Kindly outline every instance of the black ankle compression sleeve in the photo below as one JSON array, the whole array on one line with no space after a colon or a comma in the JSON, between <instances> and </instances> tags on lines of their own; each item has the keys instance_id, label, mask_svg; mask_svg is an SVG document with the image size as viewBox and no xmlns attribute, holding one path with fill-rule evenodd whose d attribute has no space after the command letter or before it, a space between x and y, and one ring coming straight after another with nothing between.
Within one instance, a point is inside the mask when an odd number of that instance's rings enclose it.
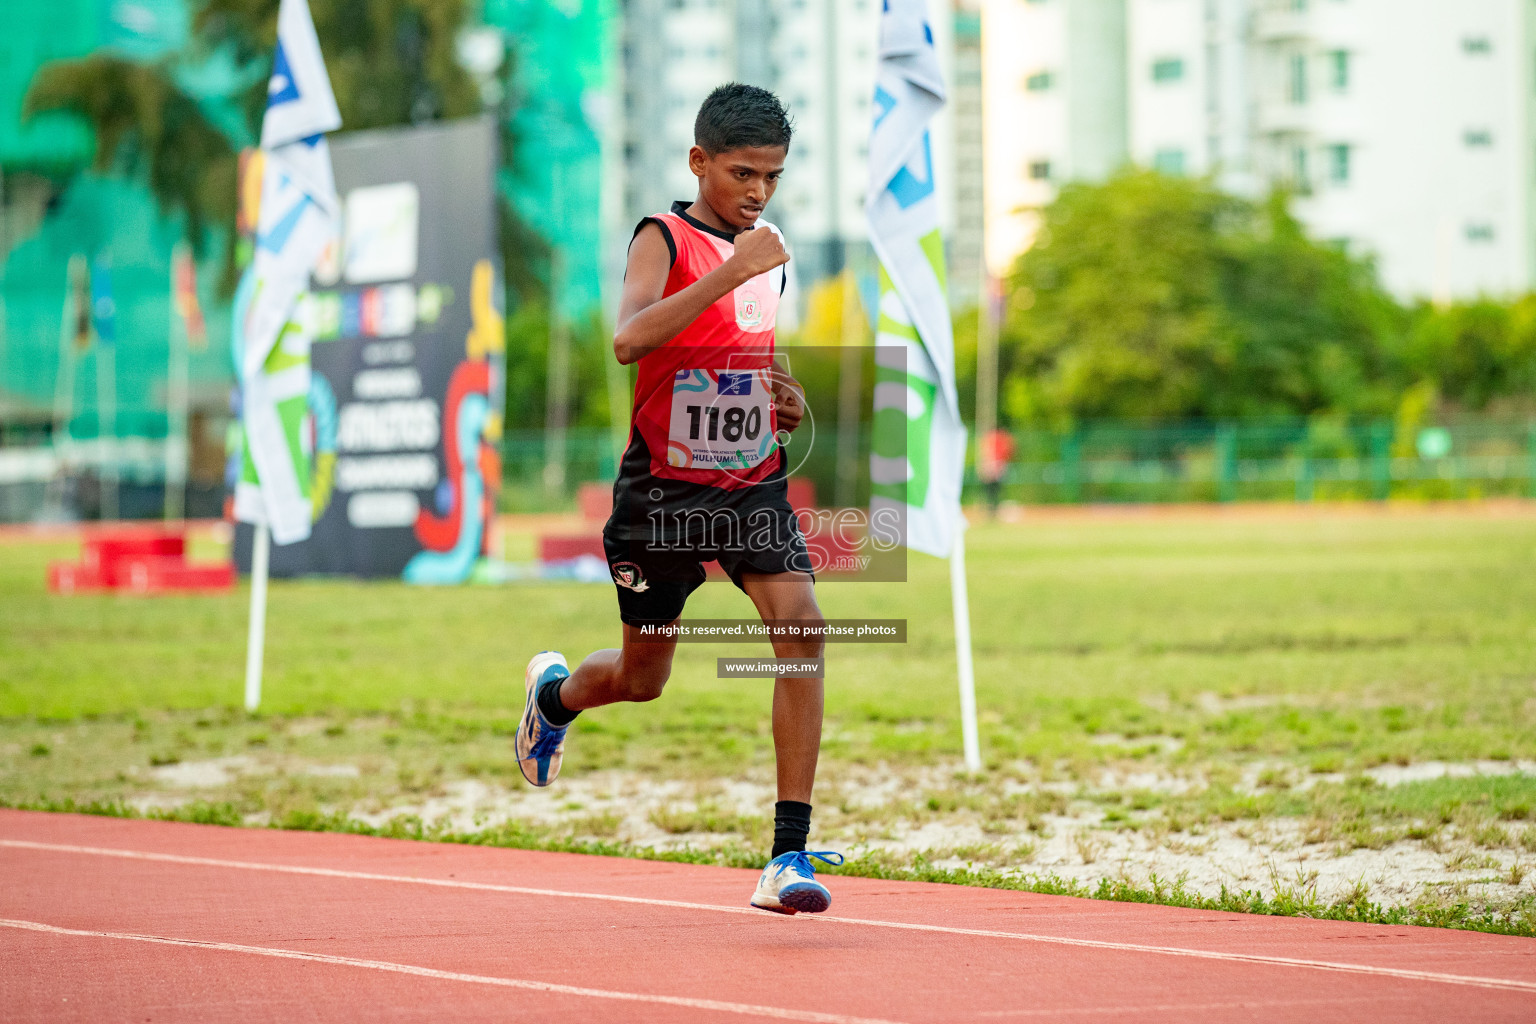
<instances>
[{"instance_id":1,"label":"black ankle compression sleeve","mask_svg":"<svg viewBox=\"0 0 1536 1024\"><path fill-rule=\"evenodd\" d=\"M781 800L776 803L774 842L771 856L776 857L787 852L805 850L810 824L812 806L807 803Z\"/></svg>"},{"instance_id":2,"label":"black ankle compression sleeve","mask_svg":"<svg viewBox=\"0 0 1536 1024\"><path fill-rule=\"evenodd\" d=\"M558 727L568 725L580 713L566 708L560 699L560 689L566 676L543 683L536 691L536 701L539 712L551 725Z\"/></svg>"}]
</instances>

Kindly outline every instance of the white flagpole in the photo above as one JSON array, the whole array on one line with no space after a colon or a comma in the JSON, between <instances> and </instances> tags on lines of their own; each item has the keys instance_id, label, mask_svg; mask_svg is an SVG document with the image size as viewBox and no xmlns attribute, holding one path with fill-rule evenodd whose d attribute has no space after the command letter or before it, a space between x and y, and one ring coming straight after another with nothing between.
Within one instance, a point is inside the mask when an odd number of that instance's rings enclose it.
<instances>
[{"instance_id":1,"label":"white flagpole","mask_svg":"<svg viewBox=\"0 0 1536 1024\"><path fill-rule=\"evenodd\" d=\"M979 738L971 637L964 541L965 527L962 513L956 528L953 548L950 559L950 572L961 710L964 757L967 770L974 773L982 771L982 763L979 750Z\"/></svg>"},{"instance_id":2,"label":"white flagpole","mask_svg":"<svg viewBox=\"0 0 1536 1024\"><path fill-rule=\"evenodd\" d=\"M119 478L116 409L115 339L107 341L98 337L96 345L98 384L98 447L102 454L100 481L102 494L100 514L102 520L117 520L119 515L118 496L118 482Z\"/></svg>"},{"instance_id":3,"label":"white flagpole","mask_svg":"<svg viewBox=\"0 0 1536 1024\"><path fill-rule=\"evenodd\" d=\"M864 198L870 242L883 269L882 323L891 315L890 342L903 345L916 361L905 369L909 382L919 382L931 397L919 406L927 422L923 456L930 471L916 491L878 493L879 488L902 481L892 452L872 458L872 504L903 506L908 518L907 547L940 557L949 556L965 761L968 771L981 771L963 537L965 522L960 502L965 441L954 377L953 334L939 240L940 224L930 126L947 100L943 74L924 0L886 0L882 16L869 155L870 186ZM892 388L876 388L875 411L911 409L908 399L892 399ZM913 453L906 453L907 482L915 479Z\"/></svg>"},{"instance_id":4,"label":"white flagpole","mask_svg":"<svg viewBox=\"0 0 1536 1024\"><path fill-rule=\"evenodd\" d=\"M263 522L255 524L252 553L251 592L245 686L245 708L249 712L255 713L260 703L263 666L265 618L270 546L270 534L267 525Z\"/></svg>"},{"instance_id":5,"label":"white flagpole","mask_svg":"<svg viewBox=\"0 0 1536 1024\"><path fill-rule=\"evenodd\" d=\"M245 696L245 708L253 713L260 704L270 543L299 543L310 535L311 509L301 481L309 460L295 457L278 402L304 397L310 377L307 358L274 377L265 376L268 360L289 322L327 243L334 242L338 203L325 133L342 127L307 0L280 0L277 22L278 43L260 138L264 166L252 264L254 287L251 305L235 312L240 317L242 414L245 421L245 446L259 480L254 498L242 484L236 491L236 517L254 524Z\"/></svg>"},{"instance_id":6,"label":"white flagpole","mask_svg":"<svg viewBox=\"0 0 1536 1024\"><path fill-rule=\"evenodd\" d=\"M59 347L59 368L57 376L54 404L54 449L61 477L70 456L70 430L76 371L75 329L80 312L77 307L80 299L77 281L84 268L84 259L77 254L70 257L67 271L66 290Z\"/></svg>"},{"instance_id":7,"label":"white flagpole","mask_svg":"<svg viewBox=\"0 0 1536 1024\"><path fill-rule=\"evenodd\" d=\"M183 520L185 515L188 445L189 361L187 329L177 305L177 288L176 275L180 260L188 258L185 242L180 242L173 251L171 275L169 332L168 337L167 424L165 455L164 518L168 523Z\"/></svg>"}]
</instances>

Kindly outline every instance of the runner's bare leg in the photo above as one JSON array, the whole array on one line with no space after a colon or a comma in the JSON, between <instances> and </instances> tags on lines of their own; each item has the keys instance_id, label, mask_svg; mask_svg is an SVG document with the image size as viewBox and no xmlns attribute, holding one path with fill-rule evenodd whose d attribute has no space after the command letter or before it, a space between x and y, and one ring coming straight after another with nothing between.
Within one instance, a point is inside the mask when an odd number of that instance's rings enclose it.
<instances>
[{"instance_id":1,"label":"runner's bare leg","mask_svg":"<svg viewBox=\"0 0 1536 1024\"><path fill-rule=\"evenodd\" d=\"M777 769L778 799L810 804L819 754L824 704L824 681L820 678L781 677L776 680L773 704L773 728ZM773 574L742 573L742 586L764 620L796 620L818 623L824 620L816 602L811 577L801 572ZM774 640L775 656L787 659L822 658L824 651L824 641L784 639Z\"/></svg>"},{"instance_id":2,"label":"runner's bare leg","mask_svg":"<svg viewBox=\"0 0 1536 1024\"><path fill-rule=\"evenodd\" d=\"M560 703L573 712L614 703L648 701L659 697L670 675L676 644L675 638L641 637L638 627L623 623L623 649L603 649L586 656L559 689Z\"/></svg>"}]
</instances>

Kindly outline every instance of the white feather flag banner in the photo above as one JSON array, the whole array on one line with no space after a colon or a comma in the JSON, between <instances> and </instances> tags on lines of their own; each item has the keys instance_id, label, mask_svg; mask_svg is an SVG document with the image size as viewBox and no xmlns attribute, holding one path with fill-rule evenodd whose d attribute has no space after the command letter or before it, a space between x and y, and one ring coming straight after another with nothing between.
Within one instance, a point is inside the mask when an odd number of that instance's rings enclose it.
<instances>
[{"instance_id":1,"label":"white feather flag banner","mask_svg":"<svg viewBox=\"0 0 1536 1024\"><path fill-rule=\"evenodd\" d=\"M953 344L929 123L945 103L944 85L924 0L886 0L882 20L869 157L870 178L866 207L871 242L880 263L874 419L871 514L885 508L900 518L907 547L944 558L951 554L957 529L964 529L959 505L966 441L956 393Z\"/></svg>"},{"instance_id":2,"label":"white feather flag banner","mask_svg":"<svg viewBox=\"0 0 1536 1024\"><path fill-rule=\"evenodd\" d=\"M280 0L277 46L261 140L263 171L254 256L243 298L236 309L246 461L236 492L235 515L242 521L268 524L274 543L283 544L306 540L310 532L309 460L303 433L310 377L309 337L295 319L295 309L323 252L337 237L339 206L325 134L342 125L306 0Z\"/></svg>"}]
</instances>

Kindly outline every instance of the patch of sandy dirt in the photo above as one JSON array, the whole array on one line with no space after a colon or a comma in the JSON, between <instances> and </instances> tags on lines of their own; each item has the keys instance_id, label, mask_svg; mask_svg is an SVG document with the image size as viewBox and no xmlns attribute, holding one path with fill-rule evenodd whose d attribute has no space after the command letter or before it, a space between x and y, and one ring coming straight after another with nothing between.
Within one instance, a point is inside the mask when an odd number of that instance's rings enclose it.
<instances>
[{"instance_id":1,"label":"patch of sandy dirt","mask_svg":"<svg viewBox=\"0 0 1536 1024\"><path fill-rule=\"evenodd\" d=\"M214 789L229 785L242 776L286 773L331 778L358 778L360 769L354 764L326 764L290 759L276 763L260 760L248 754L196 761L184 761L150 768L145 774L155 782L173 789Z\"/></svg>"},{"instance_id":2,"label":"patch of sandy dirt","mask_svg":"<svg viewBox=\"0 0 1536 1024\"><path fill-rule=\"evenodd\" d=\"M176 789L218 788L229 785L240 775L260 769L254 758L242 755L197 761L185 761L150 768L146 774L157 783Z\"/></svg>"},{"instance_id":3,"label":"patch of sandy dirt","mask_svg":"<svg viewBox=\"0 0 1536 1024\"><path fill-rule=\"evenodd\" d=\"M1179 794L1207 784L1202 778L1154 770L1106 769L1085 780L1043 779L1023 764L980 779L967 779L958 763L917 766L829 765L818 791L813 846L849 855L878 854L904 862L919 854L938 867L991 867L1001 871L1077 880L1091 887L1105 878L1149 885L1153 878L1213 897L1223 889L1292 892L1327 903L1353 893L1389 906L1411 902L1437 886L1492 899L1512 899L1536 884L1536 822L1502 822L1506 842L1480 846L1461 830L1445 829L1423 840L1401 839L1379 849L1352 849L1336 839L1309 841L1309 823L1290 817L1196 825L1180 832L1159 825L1157 812L1119 811L1115 822L1092 796L1105 793ZM612 770L562 776L556 785L545 789L478 778L445 780L426 797L378 799L332 808L377 828L402 815L459 831L476 831L516 820L582 839L602 839L662 850L750 844L772 814L774 787L770 772L711 782L656 778L636 772ZM198 799L217 799L216 790L250 776L358 777L354 764L241 755L159 766L142 774L158 788L128 801L141 811L165 810ZM1485 761L1380 766L1365 773L1381 786L1393 786L1439 778L1536 773L1536 761ZM1253 763L1244 766L1237 788L1256 792L1279 776L1296 791L1344 776L1302 773L1294 765ZM986 808L1020 796L1048 809L1026 819L988 820ZM265 814L249 816L248 824L267 824Z\"/></svg>"},{"instance_id":4,"label":"patch of sandy dirt","mask_svg":"<svg viewBox=\"0 0 1536 1024\"><path fill-rule=\"evenodd\" d=\"M813 846L837 849L852 857L875 851L907 856L918 853L939 867L993 866L1001 870L1074 879L1091 886L1108 877L1146 885L1155 877L1213 897L1222 890L1290 891L1327 901L1358 893L1387 906L1410 902L1432 886L1460 886L1490 897L1512 897L1532 886L1521 869L1533 859L1519 848L1487 849L1463 840L1401 840L1379 849L1344 849L1338 842L1307 842L1305 822L1287 818L1203 825L1184 832L1106 827L1104 810L1088 801L1071 800L1066 814L1044 814L1042 830L1030 831L1021 823L1002 834L961 810L914 823L908 813L916 795L952 790L960 777L958 764L896 771L887 766L845 768L827 779L819 793ZM760 818L770 814L774 796L771 778L743 779L707 786L676 780L657 780L632 772L607 771L563 778L551 789L508 788L475 780L448 783L445 795L353 815L377 826L402 813L469 831L511 820L566 827L579 838L595 820L604 828L596 835L655 849L706 848L741 839L740 833L668 832L652 819L658 812L707 810ZM1381 767L1371 774L1383 786L1442 777L1536 772L1536 763L1490 761ZM1194 784L1190 779L1148 772L1105 776L1094 781L1105 788L1180 792ZM1006 795L1036 792L1074 793L1079 784L998 778L987 785ZM1536 824L1508 826L1516 838Z\"/></svg>"}]
</instances>

